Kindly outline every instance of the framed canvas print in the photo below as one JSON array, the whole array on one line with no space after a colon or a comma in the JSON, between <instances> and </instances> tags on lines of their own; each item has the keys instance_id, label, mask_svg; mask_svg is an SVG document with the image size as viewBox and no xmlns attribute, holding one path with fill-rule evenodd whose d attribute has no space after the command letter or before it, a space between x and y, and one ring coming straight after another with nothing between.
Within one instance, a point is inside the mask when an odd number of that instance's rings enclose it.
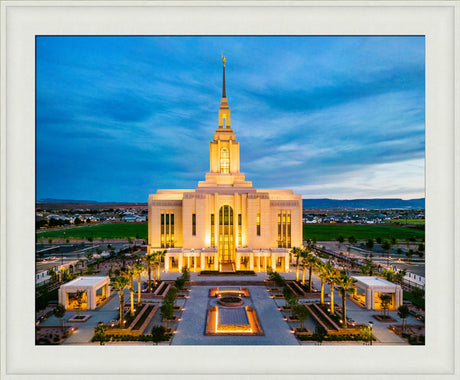
<instances>
[{"instance_id":1,"label":"framed canvas print","mask_svg":"<svg viewBox=\"0 0 460 380\"><path fill-rule=\"evenodd\" d=\"M2 277L1 329L2 377L96 378L205 377L288 377L335 378L341 376L395 378L458 378L458 308L454 285L458 283L458 264L454 259L459 196L454 193L458 155L455 130L458 46L454 38L459 4L452 2L159 2L28 2L2 1L2 135L1 241Z\"/></svg>"}]
</instances>

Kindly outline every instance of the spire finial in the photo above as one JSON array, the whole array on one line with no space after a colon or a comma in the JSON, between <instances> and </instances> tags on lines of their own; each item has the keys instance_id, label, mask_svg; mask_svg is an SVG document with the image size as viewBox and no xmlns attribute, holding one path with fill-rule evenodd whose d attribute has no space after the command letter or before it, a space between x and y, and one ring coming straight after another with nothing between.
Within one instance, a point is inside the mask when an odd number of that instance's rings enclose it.
<instances>
[{"instance_id":1,"label":"spire finial","mask_svg":"<svg viewBox=\"0 0 460 380\"><path fill-rule=\"evenodd\" d=\"M225 75L225 56L222 55L223 65L223 84L222 97L225 98L226 98L226 92Z\"/></svg>"}]
</instances>

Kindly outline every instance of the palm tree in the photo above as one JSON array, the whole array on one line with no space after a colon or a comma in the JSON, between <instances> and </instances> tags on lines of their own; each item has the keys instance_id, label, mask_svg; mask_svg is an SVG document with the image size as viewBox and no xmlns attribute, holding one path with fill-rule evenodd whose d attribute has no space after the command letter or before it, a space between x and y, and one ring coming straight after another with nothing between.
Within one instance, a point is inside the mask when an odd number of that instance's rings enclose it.
<instances>
[{"instance_id":1,"label":"palm tree","mask_svg":"<svg viewBox=\"0 0 460 380\"><path fill-rule=\"evenodd\" d=\"M128 285L129 281L127 277L123 276L112 277L110 284L111 288L112 288L118 292L120 303L120 314L119 327L123 329L124 313L124 291L125 289Z\"/></svg>"},{"instance_id":2,"label":"palm tree","mask_svg":"<svg viewBox=\"0 0 460 380\"><path fill-rule=\"evenodd\" d=\"M326 266L331 264L325 264L320 260L319 259L316 266L318 271L318 275L321 281L321 290L320 303L321 305L324 304L324 287L326 280L327 269Z\"/></svg>"},{"instance_id":3,"label":"palm tree","mask_svg":"<svg viewBox=\"0 0 460 380\"><path fill-rule=\"evenodd\" d=\"M331 306L330 310L331 314L334 314L334 285L336 284L337 280L338 271L332 264L328 264L326 267L325 279L330 285L330 300Z\"/></svg>"},{"instance_id":4,"label":"palm tree","mask_svg":"<svg viewBox=\"0 0 460 380\"><path fill-rule=\"evenodd\" d=\"M301 256L302 252L302 250L301 249L297 247L293 247L291 251L293 255L296 259L296 280L298 283L299 279L299 260Z\"/></svg>"},{"instance_id":5,"label":"palm tree","mask_svg":"<svg viewBox=\"0 0 460 380\"><path fill-rule=\"evenodd\" d=\"M304 287L305 283L305 277L306 267L308 264L308 257L310 254L305 250L303 250L301 254L302 259L301 263L302 267L302 281L301 283Z\"/></svg>"},{"instance_id":6,"label":"palm tree","mask_svg":"<svg viewBox=\"0 0 460 380\"><path fill-rule=\"evenodd\" d=\"M162 259L165 255L167 251L165 250L161 250L163 251L156 251L154 252L155 258L154 267L156 268L157 272L157 280L160 281L161 263Z\"/></svg>"},{"instance_id":7,"label":"palm tree","mask_svg":"<svg viewBox=\"0 0 460 380\"><path fill-rule=\"evenodd\" d=\"M146 254L146 256L144 258L144 262L145 262L147 266L148 276L148 292L150 293L152 290L152 284L151 286L152 281L151 277L152 271L152 267L155 261L155 254L153 253L149 253L151 254Z\"/></svg>"},{"instance_id":8,"label":"palm tree","mask_svg":"<svg viewBox=\"0 0 460 380\"><path fill-rule=\"evenodd\" d=\"M51 278L51 282L54 283L57 279L57 275L56 271L52 268L48 269L47 273Z\"/></svg>"},{"instance_id":9,"label":"palm tree","mask_svg":"<svg viewBox=\"0 0 460 380\"><path fill-rule=\"evenodd\" d=\"M142 305L141 304L141 276L145 269L142 263L135 263L133 267L134 272L134 276L137 276L138 286L138 306Z\"/></svg>"},{"instance_id":10,"label":"palm tree","mask_svg":"<svg viewBox=\"0 0 460 380\"><path fill-rule=\"evenodd\" d=\"M354 279L346 274L347 273L342 272L337 278L337 285L339 286L339 290L342 298L343 322L343 327L347 329L346 301L347 293L351 293L355 290L353 284L358 281Z\"/></svg>"},{"instance_id":11,"label":"palm tree","mask_svg":"<svg viewBox=\"0 0 460 380\"><path fill-rule=\"evenodd\" d=\"M307 263L307 264L309 267L309 292L312 292L312 273L313 271L316 267L318 260L315 255L309 254L306 259Z\"/></svg>"},{"instance_id":12,"label":"palm tree","mask_svg":"<svg viewBox=\"0 0 460 380\"><path fill-rule=\"evenodd\" d=\"M134 314L134 283L135 271L133 267L131 266L127 266L126 269L123 274L128 279L129 285L128 290L129 288L130 296L130 315L133 316Z\"/></svg>"}]
</instances>

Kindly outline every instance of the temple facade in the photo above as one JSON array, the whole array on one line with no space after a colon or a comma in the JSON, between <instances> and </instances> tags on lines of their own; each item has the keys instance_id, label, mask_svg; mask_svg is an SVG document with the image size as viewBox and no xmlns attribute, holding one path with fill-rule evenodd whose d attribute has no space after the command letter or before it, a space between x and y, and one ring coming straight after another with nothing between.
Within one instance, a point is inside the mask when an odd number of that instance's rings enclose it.
<instances>
[{"instance_id":1,"label":"temple facade","mask_svg":"<svg viewBox=\"0 0 460 380\"><path fill-rule=\"evenodd\" d=\"M148 206L148 252L165 249L165 271L181 271L184 266L193 271L232 271L243 270L266 271L268 267L281 272L289 271L289 252L291 247L302 245L302 202L301 195L294 194L292 190L264 190L256 189L240 170L240 147L231 125L231 116L226 94L225 73L225 58L223 58L223 77L222 96L218 116L218 125L210 145L210 170L194 190L158 190L156 194L149 195Z\"/></svg>"}]
</instances>

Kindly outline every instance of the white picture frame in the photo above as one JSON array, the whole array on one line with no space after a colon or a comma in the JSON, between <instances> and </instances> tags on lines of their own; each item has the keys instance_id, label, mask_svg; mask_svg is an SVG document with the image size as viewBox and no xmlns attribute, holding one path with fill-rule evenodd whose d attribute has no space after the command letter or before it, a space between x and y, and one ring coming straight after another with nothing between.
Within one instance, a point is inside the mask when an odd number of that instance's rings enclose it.
<instances>
[{"instance_id":1,"label":"white picture frame","mask_svg":"<svg viewBox=\"0 0 460 380\"><path fill-rule=\"evenodd\" d=\"M459 261L458 257L459 237L455 232L459 224L459 178L458 174L460 138L453 121L459 121L459 38L459 2L399 1L318 2L174 1L109 2L57 1L2 1L1 9L1 260L1 379L77 379L122 378L149 379L154 375L164 378L211 378L224 376L241 379L258 377L334 379L348 375L354 378L459 379L459 291ZM34 70L35 36L46 34L122 35L137 34L217 34L408 35L426 35L426 275L427 279L426 346L368 346L262 346L187 347L167 346L35 346L34 304L35 202L35 113Z\"/></svg>"}]
</instances>

